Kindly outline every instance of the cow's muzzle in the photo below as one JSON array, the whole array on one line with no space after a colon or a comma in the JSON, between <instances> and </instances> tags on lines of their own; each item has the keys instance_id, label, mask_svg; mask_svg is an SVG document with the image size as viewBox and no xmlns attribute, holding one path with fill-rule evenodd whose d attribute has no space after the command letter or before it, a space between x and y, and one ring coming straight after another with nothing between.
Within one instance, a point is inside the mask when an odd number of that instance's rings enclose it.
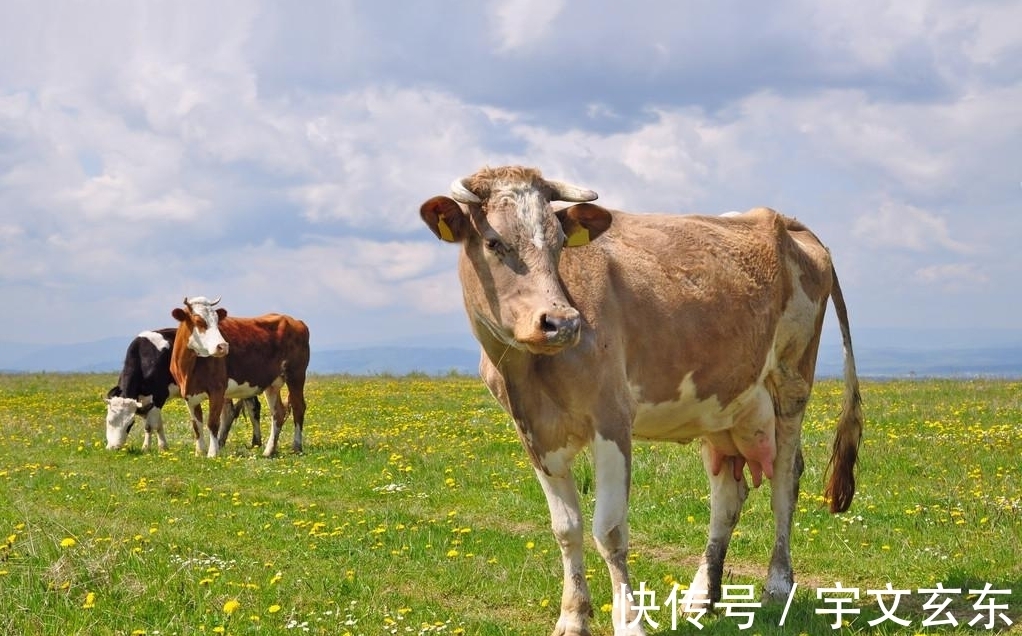
<instances>
[{"instance_id":1,"label":"cow's muzzle","mask_svg":"<svg viewBox=\"0 0 1022 636\"><path fill-rule=\"evenodd\" d=\"M531 332L527 337L518 339L526 348L535 353L552 354L576 344L580 337L582 321L578 311L570 308L550 310L538 313L534 317Z\"/></svg>"}]
</instances>

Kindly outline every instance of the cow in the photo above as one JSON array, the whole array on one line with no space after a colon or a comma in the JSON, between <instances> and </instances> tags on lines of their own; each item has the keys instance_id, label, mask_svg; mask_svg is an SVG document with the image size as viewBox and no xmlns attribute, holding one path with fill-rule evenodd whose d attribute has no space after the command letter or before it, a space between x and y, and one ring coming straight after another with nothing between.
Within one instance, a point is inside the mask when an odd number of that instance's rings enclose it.
<instances>
[{"instance_id":1,"label":"cow","mask_svg":"<svg viewBox=\"0 0 1022 636\"><path fill-rule=\"evenodd\" d=\"M220 301L200 296L184 299L184 308L174 308L170 314L179 322L170 360L171 372L191 410L197 455L215 457L226 438L227 429L218 426L225 399L242 398L264 393L272 415L272 428L263 453L267 458L275 455L282 425L289 411L293 412L294 423L293 452L300 453L303 449L303 429L306 407L304 387L310 357L309 331L304 322L283 314L269 314L252 318L229 318L225 309L214 307ZM208 398L209 403L206 425L210 433L208 451L204 442L201 403ZM286 385L288 389L287 405L280 397L280 389Z\"/></svg>"},{"instance_id":2,"label":"cow","mask_svg":"<svg viewBox=\"0 0 1022 636\"><path fill-rule=\"evenodd\" d=\"M513 166L486 168L452 183L450 196L434 196L420 205L420 217L438 239L460 245L458 271L470 326L481 347L480 374L486 386L511 417L545 495L564 567L563 593L554 635L588 635L592 607L583 558L583 523L571 467L578 452L590 449L595 472L596 500L592 526L595 543L611 574L615 635L645 634L628 575L628 507L633 439L686 442L701 438L700 453L710 486L709 540L693 578L686 606L711 605L720 599L724 557L749 489L744 470L748 468L753 487L770 478L775 541L763 593L765 600L785 599L794 586L789 540L802 469L801 424L813 383L818 345L828 298L833 301L844 345L844 397L824 493L833 513L847 510L855 493L854 472L863 421L847 311L828 249L800 222L763 207L730 217L665 214L633 214L600 207L594 191L543 177L537 169ZM575 204L555 210L553 201Z\"/></svg>"},{"instance_id":3,"label":"cow","mask_svg":"<svg viewBox=\"0 0 1022 636\"><path fill-rule=\"evenodd\" d=\"M145 452L151 445L151 434L156 432L159 450L165 451L167 446L162 417L162 409L170 397L179 397L180 393L170 371L170 360L171 348L177 331L177 327L144 331L134 338L128 346L117 384L107 392L105 399L107 405L106 426L107 449L120 449L126 441L136 415L145 417L145 433L142 448ZM241 408L235 408L233 403L225 405L221 426L228 429L240 412L245 412L253 426L253 446L260 446L259 407L258 397L244 400Z\"/></svg>"}]
</instances>

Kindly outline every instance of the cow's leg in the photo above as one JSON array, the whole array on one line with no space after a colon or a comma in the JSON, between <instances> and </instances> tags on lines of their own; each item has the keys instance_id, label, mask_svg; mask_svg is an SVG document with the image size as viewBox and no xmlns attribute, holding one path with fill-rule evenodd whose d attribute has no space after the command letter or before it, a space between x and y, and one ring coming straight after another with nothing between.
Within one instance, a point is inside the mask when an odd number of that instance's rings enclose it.
<instances>
[{"instance_id":1,"label":"cow's leg","mask_svg":"<svg viewBox=\"0 0 1022 636\"><path fill-rule=\"evenodd\" d=\"M627 515L630 484L630 440L626 438L621 445L597 435L592 445L596 482L596 503L593 522L593 534L597 547L609 570L613 595L613 623L615 636L644 636L645 630L631 597L632 592L627 567L629 532Z\"/></svg>"},{"instance_id":2,"label":"cow's leg","mask_svg":"<svg viewBox=\"0 0 1022 636\"><path fill-rule=\"evenodd\" d=\"M304 378L301 378L301 384L291 381L288 382L288 408L291 410L294 423L294 436L292 446L293 452L298 453L303 452L303 435L304 417L306 410L306 404L304 396Z\"/></svg>"},{"instance_id":3,"label":"cow's leg","mask_svg":"<svg viewBox=\"0 0 1022 636\"><path fill-rule=\"evenodd\" d=\"M209 445L206 457L213 458L218 455L220 446L219 441L220 418L223 412L224 397L222 393L218 395L211 393L209 396L209 412L207 418L207 425L209 432Z\"/></svg>"},{"instance_id":4,"label":"cow's leg","mask_svg":"<svg viewBox=\"0 0 1022 636\"><path fill-rule=\"evenodd\" d=\"M244 410L252 426L251 448L259 448L262 444L262 439L260 423L260 405L258 395L243 401Z\"/></svg>"},{"instance_id":5,"label":"cow's leg","mask_svg":"<svg viewBox=\"0 0 1022 636\"><path fill-rule=\"evenodd\" d=\"M201 402L190 406L192 428L195 439L195 456L202 456L206 454L206 446L204 441L203 424L203 415L201 406Z\"/></svg>"},{"instance_id":6,"label":"cow's leg","mask_svg":"<svg viewBox=\"0 0 1022 636\"><path fill-rule=\"evenodd\" d=\"M790 593L793 585L793 576L790 554L790 538L793 516L799 493L799 482L804 466L801 445L801 431L802 421L811 390L811 384L805 381L801 375L782 365L770 377L772 399L776 414L776 441L777 453L774 463L774 473L771 483L771 503L775 524L775 541L763 595L763 601L785 600Z\"/></svg>"},{"instance_id":7,"label":"cow's leg","mask_svg":"<svg viewBox=\"0 0 1022 636\"><path fill-rule=\"evenodd\" d=\"M150 443L150 433L155 431L158 441L158 449L161 451L167 451L167 444L162 417L162 412L160 408L153 406L146 415L145 438L143 445L143 449L148 450Z\"/></svg>"},{"instance_id":8,"label":"cow's leg","mask_svg":"<svg viewBox=\"0 0 1022 636\"><path fill-rule=\"evenodd\" d=\"M546 497L551 517L552 530L561 550L564 575L560 615L552 636L590 636L588 625L592 610L583 557L583 528L577 491L570 467L561 475L549 475L540 469L536 469L536 474Z\"/></svg>"},{"instance_id":9,"label":"cow's leg","mask_svg":"<svg viewBox=\"0 0 1022 636\"><path fill-rule=\"evenodd\" d=\"M737 459L731 456L725 458L721 467L717 474L713 475L714 450L708 442L702 442L701 453L704 467L710 483L710 522L708 543L690 588L694 600L707 599L711 604L719 601L722 593L721 584L724 560L733 531L739 519L742 507L748 493L748 489L743 472L739 473L740 479L736 479L734 463ZM705 597L699 594L705 591Z\"/></svg>"},{"instance_id":10,"label":"cow's leg","mask_svg":"<svg viewBox=\"0 0 1022 636\"><path fill-rule=\"evenodd\" d=\"M236 406L233 400L229 399L225 399L223 403L222 412L220 419L220 424L217 437L220 448L225 447L227 439L234 421L238 416L241 410L240 406Z\"/></svg>"},{"instance_id":11,"label":"cow's leg","mask_svg":"<svg viewBox=\"0 0 1022 636\"><path fill-rule=\"evenodd\" d=\"M793 585L793 575L790 554L790 536L794 511L798 499L800 478L804 467L800 436L802 411L795 417L778 417L778 452L774 466L774 474L771 484L771 502L775 525L775 540L763 597L765 601L785 600L790 593Z\"/></svg>"},{"instance_id":12,"label":"cow's leg","mask_svg":"<svg viewBox=\"0 0 1022 636\"><path fill-rule=\"evenodd\" d=\"M149 414L153 412L151 409L144 417L145 422L143 436L143 441L141 449L143 452L147 452L151 446L152 423L149 418Z\"/></svg>"},{"instance_id":13,"label":"cow's leg","mask_svg":"<svg viewBox=\"0 0 1022 636\"><path fill-rule=\"evenodd\" d=\"M283 422L286 416L286 409L280 397L280 387L272 385L263 392L266 396L269 409L271 413L271 426L270 435L267 441L263 455L266 457L271 457L276 454Z\"/></svg>"}]
</instances>

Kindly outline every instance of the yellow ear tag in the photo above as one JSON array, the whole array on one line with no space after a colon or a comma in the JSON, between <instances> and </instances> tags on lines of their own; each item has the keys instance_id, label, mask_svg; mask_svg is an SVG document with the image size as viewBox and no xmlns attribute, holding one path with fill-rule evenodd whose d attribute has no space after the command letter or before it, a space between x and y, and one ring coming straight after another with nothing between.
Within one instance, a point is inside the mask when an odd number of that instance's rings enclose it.
<instances>
[{"instance_id":1,"label":"yellow ear tag","mask_svg":"<svg viewBox=\"0 0 1022 636\"><path fill-rule=\"evenodd\" d=\"M442 239L448 242L454 242L454 236L452 231L450 227L447 223L442 217L438 217L437 223L439 232Z\"/></svg>"},{"instance_id":2,"label":"yellow ear tag","mask_svg":"<svg viewBox=\"0 0 1022 636\"><path fill-rule=\"evenodd\" d=\"M576 247L585 245L590 242L590 235L588 229L580 226L577 230L567 237L566 245L569 247Z\"/></svg>"}]
</instances>

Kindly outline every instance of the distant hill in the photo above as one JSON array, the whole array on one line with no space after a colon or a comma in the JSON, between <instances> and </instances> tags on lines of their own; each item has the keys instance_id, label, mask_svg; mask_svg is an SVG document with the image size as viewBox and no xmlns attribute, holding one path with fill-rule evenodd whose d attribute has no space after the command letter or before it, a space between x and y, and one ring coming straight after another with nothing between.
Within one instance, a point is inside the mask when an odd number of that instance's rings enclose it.
<instances>
[{"instance_id":1,"label":"distant hill","mask_svg":"<svg viewBox=\"0 0 1022 636\"><path fill-rule=\"evenodd\" d=\"M126 350L131 338L108 338L92 342L58 345L29 345L18 343L0 342L0 371L17 372L96 372L119 371L122 366Z\"/></svg>"},{"instance_id":2,"label":"distant hill","mask_svg":"<svg viewBox=\"0 0 1022 636\"><path fill-rule=\"evenodd\" d=\"M311 373L364 375L425 373L431 375L441 375L451 373L474 374L478 373L479 351L472 349L449 347L380 346L348 349L313 350L309 369ZM61 373L120 372L130 338L109 338L98 341L63 345L29 345L18 343L0 342L0 372L48 372Z\"/></svg>"},{"instance_id":3,"label":"distant hill","mask_svg":"<svg viewBox=\"0 0 1022 636\"><path fill-rule=\"evenodd\" d=\"M459 348L395 347L367 347L369 348L347 349L313 352L310 364L310 372L323 374L342 373L358 375L370 375L385 374L404 375L415 372L437 375L453 372L464 374L478 374L479 351Z\"/></svg>"},{"instance_id":4,"label":"distant hill","mask_svg":"<svg viewBox=\"0 0 1022 636\"><path fill-rule=\"evenodd\" d=\"M927 376L946 377L981 376L1022 377L1022 330L955 330L864 329L853 332L857 368L862 377L898 377ZM310 369L312 373L365 375L422 373L441 376L451 372L473 375L478 372L479 350L456 345L425 347L402 343L398 345L343 348L313 349ZM0 372L116 372L120 370L129 339L118 337L83 343L60 345L30 345L19 343L0 342ZM817 369L820 376L841 376L843 363L840 342L831 334L825 333L821 346ZM424 337L423 342L437 342Z\"/></svg>"},{"instance_id":5,"label":"distant hill","mask_svg":"<svg viewBox=\"0 0 1022 636\"><path fill-rule=\"evenodd\" d=\"M1022 377L1022 344L997 348L952 348L927 350L900 348L855 347L856 364L860 376L880 378L889 377L962 377L987 376L1017 378ZM840 376L843 372L843 360L841 347L836 345L821 347L817 368L818 375L831 377Z\"/></svg>"}]
</instances>

